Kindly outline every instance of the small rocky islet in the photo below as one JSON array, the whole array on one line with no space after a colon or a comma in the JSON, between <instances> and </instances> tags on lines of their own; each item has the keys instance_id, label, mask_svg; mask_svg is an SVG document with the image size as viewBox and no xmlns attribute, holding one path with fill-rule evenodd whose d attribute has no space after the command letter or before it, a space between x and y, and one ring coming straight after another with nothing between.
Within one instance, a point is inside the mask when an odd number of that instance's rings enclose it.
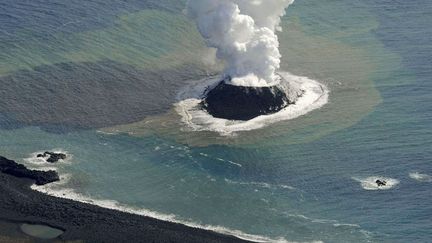
<instances>
[{"instance_id":1,"label":"small rocky islet","mask_svg":"<svg viewBox=\"0 0 432 243\"><path fill-rule=\"evenodd\" d=\"M65 160L67 158L66 154L62 153L58 153L46 151L44 153L40 153L35 156L38 158L44 158L46 162L53 163L55 163L59 161L60 160Z\"/></svg>"}]
</instances>

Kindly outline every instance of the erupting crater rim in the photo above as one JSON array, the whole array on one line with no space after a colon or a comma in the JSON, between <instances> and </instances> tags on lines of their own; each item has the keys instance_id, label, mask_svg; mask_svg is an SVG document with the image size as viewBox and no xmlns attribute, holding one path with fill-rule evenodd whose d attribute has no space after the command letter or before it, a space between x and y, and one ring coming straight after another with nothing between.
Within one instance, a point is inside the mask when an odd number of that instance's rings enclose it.
<instances>
[{"instance_id":1,"label":"erupting crater rim","mask_svg":"<svg viewBox=\"0 0 432 243\"><path fill-rule=\"evenodd\" d=\"M284 81L279 75L278 81L271 86L241 86L231 84L231 77L228 77L218 82L216 86L215 86L204 91L202 103L200 103L201 109L203 109L216 118L220 118L230 120L246 121L262 115L266 115L276 113L290 105L295 104L298 97L302 95L304 91L298 90L294 93L286 92L294 87L287 87L288 82Z\"/></svg>"},{"instance_id":2,"label":"erupting crater rim","mask_svg":"<svg viewBox=\"0 0 432 243\"><path fill-rule=\"evenodd\" d=\"M222 83L220 76L216 77L209 77L204 79L192 81L180 91L177 96L178 102L174 104L175 111L180 115L182 123L186 125L181 130L188 131L209 131L216 132L223 136L229 136L241 131L248 131L262 128L271 124L282 121L289 120L302 116L325 105L328 101L329 91L325 85L303 76L297 76L287 72L280 72L277 74L281 77L281 81L277 86L285 95L291 103L278 111L257 116L248 120L237 120L221 118L213 116L203 107L206 98L211 91Z\"/></svg>"}]
</instances>

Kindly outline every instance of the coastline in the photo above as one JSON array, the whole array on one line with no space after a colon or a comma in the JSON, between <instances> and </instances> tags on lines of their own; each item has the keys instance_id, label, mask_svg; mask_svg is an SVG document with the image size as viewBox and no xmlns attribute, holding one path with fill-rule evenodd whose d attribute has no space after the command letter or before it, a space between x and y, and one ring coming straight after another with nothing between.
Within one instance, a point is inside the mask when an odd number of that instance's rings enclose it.
<instances>
[{"instance_id":1,"label":"coastline","mask_svg":"<svg viewBox=\"0 0 432 243\"><path fill-rule=\"evenodd\" d=\"M62 235L51 241L72 241L95 242L209 242L249 242L233 236L225 235L212 231L190 227L181 224L163 221L149 217L119 211L100 207L95 205L83 203L67 199L50 196L31 189L32 180L24 178L18 178L0 172L0 222L5 223L28 223L41 224L54 227L66 231ZM16 232L11 235L7 235L10 239L16 237ZM0 235L4 236L4 232L0 232Z\"/></svg>"}]
</instances>

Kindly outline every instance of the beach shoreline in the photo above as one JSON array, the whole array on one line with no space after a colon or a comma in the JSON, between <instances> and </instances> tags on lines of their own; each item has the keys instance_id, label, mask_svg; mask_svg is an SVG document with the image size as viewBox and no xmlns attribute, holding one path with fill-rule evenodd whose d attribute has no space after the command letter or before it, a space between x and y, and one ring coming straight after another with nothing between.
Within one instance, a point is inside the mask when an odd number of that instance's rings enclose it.
<instances>
[{"instance_id":1,"label":"beach shoreline","mask_svg":"<svg viewBox=\"0 0 432 243\"><path fill-rule=\"evenodd\" d=\"M108 209L93 205L62 198L53 197L31 189L30 187L34 182L29 179L15 177L0 172L0 223L19 224L23 223L40 224L60 229L66 231L53 241L112 242L236 242L248 242L234 236L226 235L207 230L185 226L181 224L163 221L149 217ZM0 231L2 237L13 239L21 239L17 232L10 232L12 235Z\"/></svg>"}]
</instances>

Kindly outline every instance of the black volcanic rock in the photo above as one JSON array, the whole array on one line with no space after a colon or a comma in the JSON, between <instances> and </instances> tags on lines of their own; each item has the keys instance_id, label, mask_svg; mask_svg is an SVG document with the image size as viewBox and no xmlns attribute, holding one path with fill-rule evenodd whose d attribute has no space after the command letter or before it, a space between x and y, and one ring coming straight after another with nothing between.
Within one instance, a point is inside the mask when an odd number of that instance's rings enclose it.
<instances>
[{"instance_id":1,"label":"black volcanic rock","mask_svg":"<svg viewBox=\"0 0 432 243\"><path fill-rule=\"evenodd\" d=\"M180 224L125 212L104 208L94 205L47 195L29 188L31 184L28 180L0 173L0 243L4 239L8 242L100 242L107 243L130 242L161 242L181 243L185 242L192 243L227 243L250 242L236 237L194 227L190 227ZM64 231L64 234L53 240L26 239L22 240L7 228L2 227L3 221L16 224L17 231L20 223L38 224L50 226ZM11 163L0 156L0 164Z\"/></svg>"},{"instance_id":2,"label":"black volcanic rock","mask_svg":"<svg viewBox=\"0 0 432 243\"><path fill-rule=\"evenodd\" d=\"M379 180L376 180L377 187L378 186L385 186L386 185L386 181L382 180L383 181Z\"/></svg>"},{"instance_id":3,"label":"black volcanic rock","mask_svg":"<svg viewBox=\"0 0 432 243\"><path fill-rule=\"evenodd\" d=\"M59 181L59 177L56 171L45 171L31 170L27 168L23 165L19 164L12 160L10 160L4 157L0 156L0 172L11 175L16 177L27 178L34 180L37 185L44 185L52 182Z\"/></svg>"},{"instance_id":4,"label":"black volcanic rock","mask_svg":"<svg viewBox=\"0 0 432 243\"><path fill-rule=\"evenodd\" d=\"M261 115L262 115L275 113L296 102L290 100L286 93L278 86L262 87L255 87L237 86L228 84L224 81L221 81L218 85L207 93L205 99L201 102L201 106L210 114L214 117L232 120L249 120Z\"/></svg>"},{"instance_id":5,"label":"black volcanic rock","mask_svg":"<svg viewBox=\"0 0 432 243\"><path fill-rule=\"evenodd\" d=\"M60 159L62 160L66 159L67 155L62 153L58 153L50 152L47 151L42 154L38 154L37 156L38 158L43 157L41 158L49 157L45 160L50 163L55 163L59 161Z\"/></svg>"}]
</instances>

